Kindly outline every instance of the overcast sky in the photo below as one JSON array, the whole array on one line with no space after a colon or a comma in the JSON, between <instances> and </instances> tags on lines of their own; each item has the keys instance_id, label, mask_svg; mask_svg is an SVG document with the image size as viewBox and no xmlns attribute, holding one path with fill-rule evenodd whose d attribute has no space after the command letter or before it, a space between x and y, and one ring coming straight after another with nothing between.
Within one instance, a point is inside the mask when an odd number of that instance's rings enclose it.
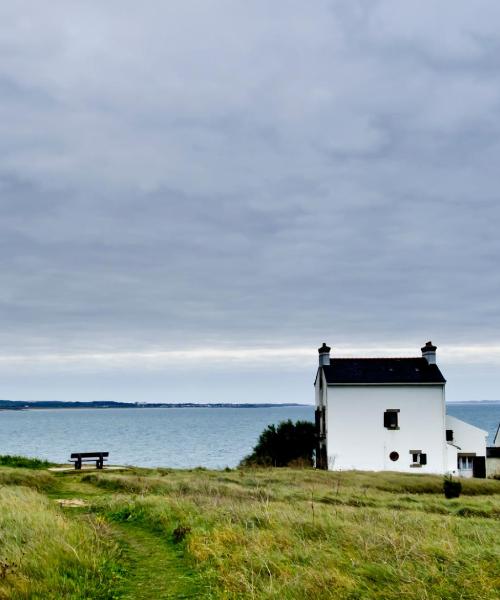
<instances>
[{"instance_id":1,"label":"overcast sky","mask_svg":"<svg viewBox=\"0 0 500 600\"><path fill-rule=\"evenodd\" d=\"M312 402L318 346L326 340L337 356L420 355L420 346L429 339L438 345L438 361L448 382L448 400L500 399L500 4L496 1L279 1L211 0L43 2L21 1L0 3L0 397L15 399L169 401Z\"/></svg>"}]
</instances>

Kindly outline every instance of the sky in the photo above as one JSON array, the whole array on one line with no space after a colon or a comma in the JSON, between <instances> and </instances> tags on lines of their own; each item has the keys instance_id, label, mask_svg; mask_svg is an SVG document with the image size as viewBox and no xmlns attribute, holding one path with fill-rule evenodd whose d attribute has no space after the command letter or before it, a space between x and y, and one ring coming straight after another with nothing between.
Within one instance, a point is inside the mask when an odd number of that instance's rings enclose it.
<instances>
[{"instance_id":1,"label":"sky","mask_svg":"<svg viewBox=\"0 0 500 600\"><path fill-rule=\"evenodd\" d=\"M139 402L313 402L313 383L321 342L332 345L332 356L417 356L427 339L438 345L438 362L447 380L448 401L500 399L500 188L500 4L494 0L407 1L387 0L314 1L214 0L43 2L20 0L0 3L0 397L19 400L109 400Z\"/></svg>"}]
</instances>

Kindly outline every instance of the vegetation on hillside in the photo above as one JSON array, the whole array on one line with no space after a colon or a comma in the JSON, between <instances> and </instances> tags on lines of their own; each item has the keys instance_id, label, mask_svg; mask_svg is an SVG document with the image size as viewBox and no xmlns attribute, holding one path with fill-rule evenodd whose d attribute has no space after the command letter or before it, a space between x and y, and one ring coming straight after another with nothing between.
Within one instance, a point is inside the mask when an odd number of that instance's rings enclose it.
<instances>
[{"instance_id":1,"label":"vegetation on hillside","mask_svg":"<svg viewBox=\"0 0 500 600\"><path fill-rule=\"evenodd\" d=\"M500 595L500 482L492 480L464 480L460 498L445 499L442 477L394 473L328 472L309 469L244 469L220 471L201 470L137 469L121 472L68 473L55 476L44 472L0 468L2 478L0 530L4 567L0 566L0 598L201 598L301 600L305 598L400 600L440 599L493 600ZM63 498L70 504L62 508L54 500ZM25 484L14 477L16 472L24 477ZM35 485L36 478L50 477Z\"/></svg>"},{"instance_id":2,"label":"vegetation on hillside","mask_svg":"<svg viewBox=\"0 0 500 600\"><path fill-rule=\"evenodd\" d=\"M273 424L268 426L260 435L258 441L251 454L243 459L241 466L265 466L284 467L294 463L296 464L312 466L313 462L313 455L316 444L316 434L315 425L308 421L298 421L294 424L291 420L280 422L277 427Z\"/></svg>"},{"instance_id":3,"label":"vegetation on hillside","mask_svg":"<svg viewBox=\"0 0 500 600\"><path fill-rule=\"evenodd\" d=\"M46 469L53 464L45 460L34 458L30 458L22 456L12 455L0 455L0 466L5 466L18 468L39 469Z\"/></svg>"},{"instance_id":4,"label":"vegetation on hillside","mask_svg":"<svg viewBox=\"0 0 500 600\"><path fill-rule=\"evenodd\" d=\"M0 599L81 599L85 598L108 599L114 598L116 574L120 571L118 546L109 535L104 521L84 519L76 520L62 513L55 503L34 490L16 486L1 486L0 491L0 553Z\"/></svg>"}]
</instances>

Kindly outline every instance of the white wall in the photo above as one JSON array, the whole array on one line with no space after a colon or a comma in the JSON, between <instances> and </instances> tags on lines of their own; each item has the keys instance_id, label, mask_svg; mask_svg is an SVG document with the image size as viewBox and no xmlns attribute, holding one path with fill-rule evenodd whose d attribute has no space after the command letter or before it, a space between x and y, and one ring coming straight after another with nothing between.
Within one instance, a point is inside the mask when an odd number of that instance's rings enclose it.
<instances>
[{"instance_id":1,"label":"white wall","mask_svg":"<svg viewBox=\"0 0 500 600\"><path fill-rule=\"evenodd\" d=\"M453 430L453 444L459 447L458 453L474 453L478 456L486 456L486 440L488 435L487 431L478 428L454 417L450 415L446 415L446 429L450 429Z\"/></svg>"},{"instance_id":2,"label":"white wall","mask_svg":"<svg viewBox=\"0 0 500 600\"><path fill-rule=\"evenodd\" d=\"M447 453L445 439L445 426L444 385L371 385L341 386L328 386L327 445L329 469L388 470L418 473L447 473ZM399 409L399 430L394 431L384 428L384 413L386 409ZM427 455L427 465L418 468L410 467L412 460L409 449L420 450ZM389 459L389 454L393 451L399 452L399 461L394 462Z\"/></svg>"},{"instance_id":3,"label":"white wall","mask_svg":"<svg viewBox=\"0 0 500 600\"><path fill-rule=\"evenodd\" d=\"M500 475L500 458L487 458L486 461L486 476L488 477L492 477L496 475Z\"/></svg>"},{"instance_id":4,"label":"white wall","mask_svg":"<svg viewBox=\"0 0 500 600\"><path fill-rule=\"evenodd\" d=\"M457 458L458 452L458 448L451 443L446 443L447 457L447 473L454 475L458 475L458 468L457 464L458 460Z\"/></svg>"}]
</instances>

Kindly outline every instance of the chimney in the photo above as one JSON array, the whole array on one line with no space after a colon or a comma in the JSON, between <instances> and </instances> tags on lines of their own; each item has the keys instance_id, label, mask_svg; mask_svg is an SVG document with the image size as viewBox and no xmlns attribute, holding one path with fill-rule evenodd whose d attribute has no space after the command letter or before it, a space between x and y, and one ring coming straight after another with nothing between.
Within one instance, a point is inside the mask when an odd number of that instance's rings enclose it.
<instances>
[{"instance_id":1,"label":"chimney","mask_svg":"<svg viewBox=\"0 0 500 600\"><path fill-rule=\"evenodd\" d=\"M428 341L421 349L422 353L422 357L426 359L429 365L430 364L436 364L436 353L437 347L433 345L431 341Z\"/></svg>"},{"instance_id":2,"label":"chimney","mask_svg":"<svg viewBox=\"0 0 500 600\"><path fill-rule=\"evenodd\" d=\"M331 348L326 345L326 343L322 343L324 344L318 349L319 355L319 366L329 366L330 364L330 352Z\"/></svg>"}]
</instances>

